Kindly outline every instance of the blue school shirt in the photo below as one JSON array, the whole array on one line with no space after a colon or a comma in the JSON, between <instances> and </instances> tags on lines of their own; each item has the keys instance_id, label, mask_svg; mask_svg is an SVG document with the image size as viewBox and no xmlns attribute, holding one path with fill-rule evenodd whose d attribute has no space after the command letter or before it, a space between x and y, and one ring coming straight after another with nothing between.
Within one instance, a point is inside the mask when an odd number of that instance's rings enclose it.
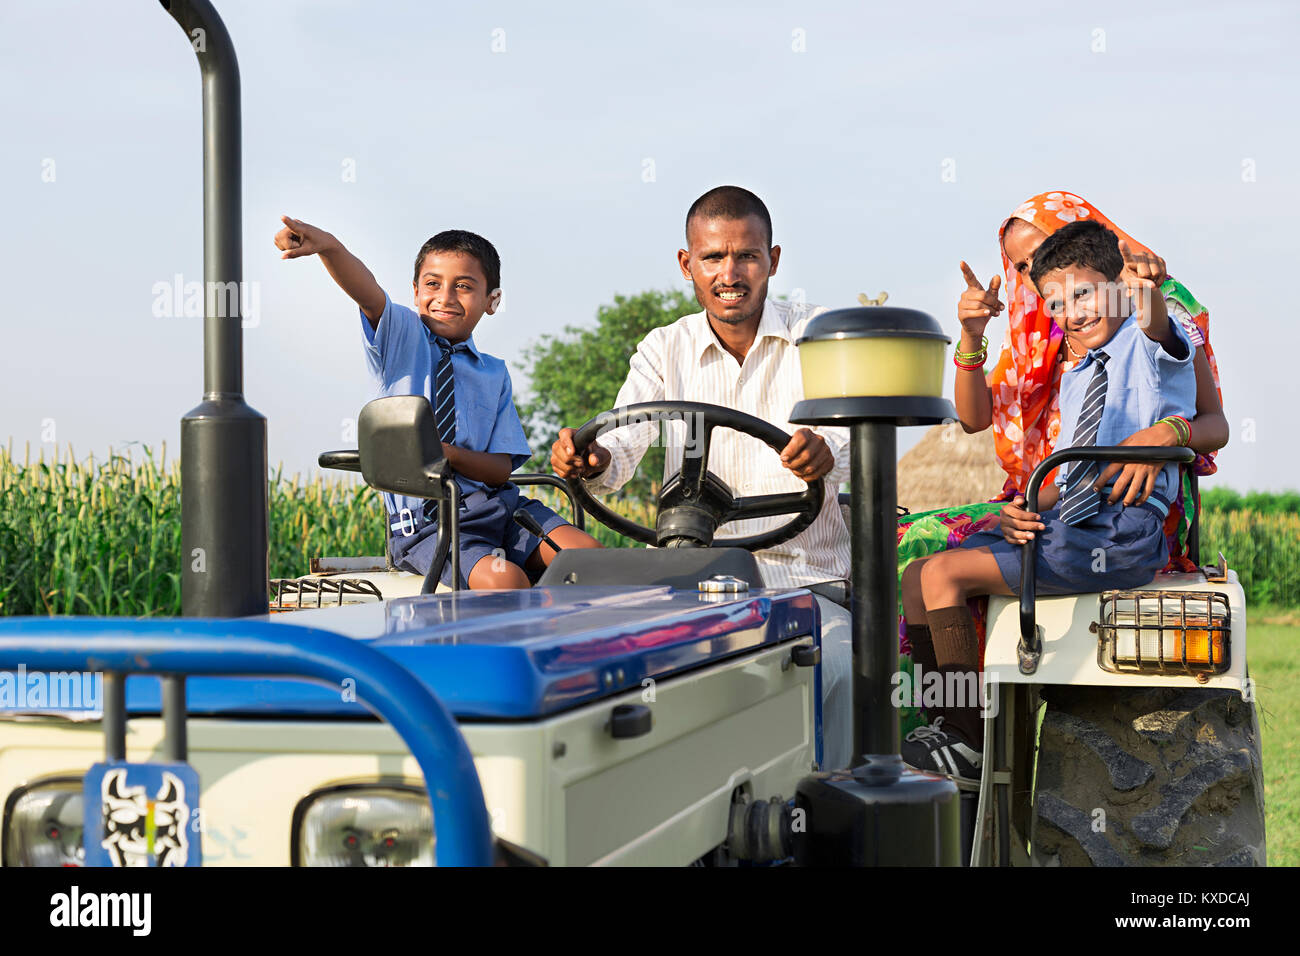
<instances>
[{"instance_id":1,"label":"blue school shirt","mask_svg":"<svg viewBox=\"0 0 1300 956\"><path fill-rule=\"evenodd\" d=\"M505 361L479 351L470 337L467 349L452 353L456 412L456 446L475 451L510 454L513 471L527 461L532 454L512 399L512 383ZM385 308L374 330L363 312L359 312L368 367L378 384L378 397L420 395L431 399L434 371L444 351L415 311L395 303L385 294ZM383 497L389 515L401 516L404 527L392 531L395 542L427 524L423 517L424 499L384 492ZM457 478L463 497L480 489L490 494L497 490L458 474Z\"/></svg>"},{"instance_id":2,"label":"blue school shirt","mask_svg":"<svg viewBox=\"0 0 1300 956\"><path fill-rule=\"evenodd\" d=\"M1171 317L1169 326L1183 348L1183 358L1174 355L1145 335L1131 315L1105 344L1089 351L1083 360L1062 375L1060 389L1060 432L1054 448L1061 451L1072 446L1084 397L1095 370L1095 353L1106 353L1107 388L1096 445L1117 445L1130 435L1169 415L1178 415L1191 420L1195 415L1196 383L1193 364L1194 350L1181 323ZM1177 496L1179 466L1171 463L1158 476L1150 502L1167 515L1167 504ZM1077 463L1061 466L1055 483L1063 488L1070 469Z\"/></svg>"}]
</instances>

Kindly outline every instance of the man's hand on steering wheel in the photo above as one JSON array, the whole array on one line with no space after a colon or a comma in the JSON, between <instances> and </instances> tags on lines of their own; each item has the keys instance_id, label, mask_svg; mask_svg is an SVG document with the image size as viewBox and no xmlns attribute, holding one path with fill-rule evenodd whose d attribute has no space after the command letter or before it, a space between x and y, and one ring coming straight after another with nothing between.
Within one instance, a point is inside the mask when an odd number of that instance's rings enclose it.
<instances>
[{"instance_id":1,"label":"man's hand on steering wheel","mask_svg":"<svg viewBox=\"0 0 1300 956\"><path fill-rule=\"evenodd\" d=\"M553 445L550 459L553 470L559 477L569 480L589 478L604 471L611 462L610 452L593 440L585 449L576 449L573 439L575 434L574 428L561 428L558 439Z\"/></svg>"},{"instance_id":2,"label":"man's hand on steering wheel","mask_svg":"<svg viewBox=\"0 0 1300 956\"><path fill-rule=\"evenodd\" d=\"M564 429L552 450L551 461L556 473L566 478L575 500L591 516L613 530L637 542L664 547L737 547L755 551L771 548L795 537L813 523L825 502L823 476L833 469L834 459L824 439L806 428L792 436L769 422L728 407L695 402L666 400L631 405L601 413L576 430ZM662 421L686 422L690 445L696 453L684 454L679 468L658 491L655 529L624 518L596 500L582 480L608 467L612 455L594 439L605 430ZM757 439L781 457L782 465L806 484L804 491L738 496L720 476L707 470L714 429L727 428ZM715 540L714 531L730 522L792 514L788 522L757 534Z\"/></svg>"},{"instance_id":3,"label":"man's hand on steering wheel","mask_svg":"<svg viewBox=\"0 0 1300 956\"><path fill-rule=\"evenodd\" d=\"M834 468L834 456L827 442L819 435L805 427L795 432L790 441L782 451L780 457L782 464L797 477L807 482L822 478Z\"/></svg>"}]
</instances>

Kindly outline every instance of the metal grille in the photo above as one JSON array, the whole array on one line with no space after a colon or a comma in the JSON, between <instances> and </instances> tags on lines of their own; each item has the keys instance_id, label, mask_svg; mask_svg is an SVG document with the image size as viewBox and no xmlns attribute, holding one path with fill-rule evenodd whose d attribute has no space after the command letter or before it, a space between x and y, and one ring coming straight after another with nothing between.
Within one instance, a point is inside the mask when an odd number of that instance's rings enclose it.
<instances>
[{"instance_id":1,"label":"metal grille","mask_svg":"<svg viewBox=\"0 0 1300 956\"><path fill-rule=\"evenodd\" d=\"M271 597L269 610L273 613L329 606L343 606L345 596L372 597L376 600L382 600L382 594L374 583L366 580L337 577L273 579L269 582ZM286 602L286 598L293 598L292 602ZM314 594L315 600L310 600Z\"/></svg>"},{"instance_id":2,"label":"metal grille","mask_svg":"<svg viewBox=\"0 0 1300 956\"><path fill-rule=\"evenodd\" d=\"M1092 626L1099 636L1098 663L1104 670L1114 673L1151 673L1194 676L1201 680L1227 671L1230 665L1230 610L1225 594L1209 591L1118 590L1101 593L1100 621Z\"/></svg>"}]
</instances>

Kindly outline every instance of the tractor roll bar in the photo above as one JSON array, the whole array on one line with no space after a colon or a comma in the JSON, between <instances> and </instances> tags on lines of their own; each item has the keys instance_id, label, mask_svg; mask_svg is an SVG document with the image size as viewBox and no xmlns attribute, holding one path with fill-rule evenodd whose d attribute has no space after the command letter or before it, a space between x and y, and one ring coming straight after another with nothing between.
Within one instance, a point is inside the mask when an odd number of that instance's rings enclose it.
<instances>
[{"instance_id":1,"label":"tractor roll bar","mask_svg":"<svg viewBox=\"0 0 1300 956\"><path fill-rule=\"evenodd\" d=\"M1172 463L1187 464L1195 460L1195 451L1186 447L1140 446L1093 446L1067 448L1050 455L1032 471L1025 493L1025 509L1033 514L1038 512L1038 496L1041 485L1047 475L1061 464L1075 461ZM1021 638L1018 647L1019 668L1022 674L1034 674L1041 658L1042 646L1036 623L1036 606L1035 602L1037 537L1030 539L1023 547L1020 601Z\"/></svg>"},{"instance_id":2,"label":"tractor roll bar","mask_svg":"<svg viewBox=\"0 0 1300 956\"><path fill-rule=\"evenodd\" d=\"M124 738L125 711L122 687L128 674L231 676L269 676L312 680L338 688L345 679L354 679L358 699L395 729L420 766L433 811L436 830L436 862L441 866L487 866L493 861L492 836L479 778L468 748L452 716L424 684L390 658L364 644L325 630L248 619L235 626L220 620L121 620L76 618L57 620L27 618L0 623L0 670L15 670L21 664L31 671L60 672L90 670L115 676L113 700L105 693L104 731ZM125 741L109 741L110 752Z\"/></svg>"}]
</instances>

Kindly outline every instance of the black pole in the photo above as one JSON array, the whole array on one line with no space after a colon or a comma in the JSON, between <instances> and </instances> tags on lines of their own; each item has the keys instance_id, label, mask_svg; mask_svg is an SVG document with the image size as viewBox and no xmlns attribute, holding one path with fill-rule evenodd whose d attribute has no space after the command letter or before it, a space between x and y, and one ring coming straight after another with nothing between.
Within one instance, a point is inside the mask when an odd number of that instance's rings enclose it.
<instances>
[{"instance_id":1,"label":"black pole","mask_svg":"<svg viewBox=\"0 0 1300 956\"><path fill-rule=\"evenodd\" d=\"M105 739L105 758L110 761L126 760L126 735L125 674L118 672L104 672L103 677L103 728Z\"/></svg>"},{"instance_id":2,"label":"black pole","mask_svg":"<svg viewBox=\"0 0 1300 956\"><path fill-rule=\"evenodd\" d=\"M850 769L835 768L803 778L796 790L795 809L805 814L806 827L795 841L795 860L803 865L960 865L961 833L958 792L954 782L904 766L899 749L899 718L892 699L899 667L897 628L897 426L935 423L955 416L950 402L935 395L828 395L799 401L790 417L791 423L848 426L850 431L853 749ZM802 350L815 341L821 361L842 360L841 392L850 380L879 379L844 350L846 340L913 340L918 362L938 359L933 343L949 341L933 318L916 310L872 307L829 311L811 320L798 344ZM820 391L827 391L825 380L817 382Z\"/></svg>"},{"instance_id":3,"label":"black pole","mask_svg":"<svg viewBox=\"0 0 1300 956\"><path fill-rule=\"evenodd\" d=\"M854 767L861 765L867 757L899 754L899 716L891 701L892 677L898 670L897 611L895 600L897 589L897 531L896 426L893 422L861 421L851 424L851 499L853 692L854 710Z\"/></svg>"},{"instance_id":4,"label":"black pole","mask_svg":"<svg viewBox=\"0 0 1300 956\"><path fill-rule=\"evenodd\" d=\"M187 731L186 679L184 675L170 675L162 678L162 715L164 727L164 750L165 758L170 761L183 762L187 761L188 746Z\"/></svg>"},{"instance_id":5,"label":"black pole","mask_svg":"<svg viewBox=\"0 0 1300 956\"><path fill-rule=\"evenodd\" d=\"M209 0L159 0L181 27L198 58L202 82L204 185L204 392L202 402L181 420L182 526L182 612L187 616L240 616L267 612L268 534L266 419L245 403L242 390L242 308L244 297L242 271L240 81L234 46L224 24Z\"/></svg>"}]
</instances>

